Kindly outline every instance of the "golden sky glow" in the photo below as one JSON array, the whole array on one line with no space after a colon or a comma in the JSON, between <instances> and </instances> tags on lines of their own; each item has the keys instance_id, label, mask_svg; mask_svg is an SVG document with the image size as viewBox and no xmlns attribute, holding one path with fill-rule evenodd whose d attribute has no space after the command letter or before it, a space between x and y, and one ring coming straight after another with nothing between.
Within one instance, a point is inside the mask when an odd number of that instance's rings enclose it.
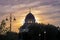
<instances>
[{"instance_id":1,"label":"golden sky glow","mask_svg":"<svg viewBox=\"0 0 60 40\"><path fill-rule=\"evenodd\" d=\"M26 10L19 11L14 14L16 16L16 21L15 22L13 22L13 25L12 28L14 28L14 29L12 29L14 32L16 31L16 32L18 32L18 28L20 28L24 23L26 15L29 13L29 9L28 10L26 9ZM43 19L44 19L43 16L39 15L40 13L42 13L40 10L35 10L35 9L32 9L31 12L34 16L36 20L37 23L44 23ZM45 21L46 22L46 21ZM14 30L15 29L15 30Z\"/></svg>"},{"instance_id":2,"label":"golden sky glow","mask_svg":"<svg viewBox=\"0 0 60 40\"><path fill-rule=\"evenodd\" d=\"M22 10L24 11L22 12L17 12L17 14L15 14L17 19L15 23L14 21L14 26L16 27L12 27L15 29L17 30L13 30L15 31L19 31L18 30L18 28L24 24L24 21L26 16L29 12L29 10L27 11ZM39 11L35 10L31 10L32 14L35 16L36 22L41 23L42 22L42 18L36 14L38 14L38 12L41 13ZM18 14L21 13L20 15ZM16 29L16 28L17 28L17 29Z\"/></svg>"}]
</instances>

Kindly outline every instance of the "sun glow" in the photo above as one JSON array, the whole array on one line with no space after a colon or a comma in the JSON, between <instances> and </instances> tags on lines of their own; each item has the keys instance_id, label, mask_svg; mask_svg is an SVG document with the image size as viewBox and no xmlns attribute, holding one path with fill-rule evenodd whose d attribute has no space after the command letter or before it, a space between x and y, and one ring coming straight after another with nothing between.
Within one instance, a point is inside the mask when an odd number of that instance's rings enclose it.
<instances>
[{"instance_id":1,"label":"sun glow","mask_svg":"<svg viewBox=\"0 0 60 40\"><path fill-rule=\"evenodd\" d=\"M35 18L37 23L42 23L42 16L41 18L40 13L43 13L39 10L32 10L32 14L33 14Z\"/></svg>"},{"instance_id":2,"label":"sun glow","mask_svg":"<svg viewBox=\"0 0 60 40\"><path fill-rule=\"evenodd\" d=\"M15 28L11 30L18 33L19 32L19 28L23 25L24 21L23 23L24 20L19 18L14 22L13 23L13 27L11 28ZM14 31L14 29L15 29L15 30Z\"/></svg>"},{"instance_id":3,"label":"sun glow","mask_svg":"<svg viewBox=\"0 0 60 40\"><path fill-rule=\"evenodd\" d=\"M36 17L36 21L37 23L41 23L43 22L39 19L41 18Z\"/></svg>"},{"instance_id":4,"label":"sun glow","mask_svg":"<svg viewBox=\"0 0 60 40\"><path fill-rule=\"evenodd\" d=\"M14 13L15 17L16 17L16 21L12 22L12 30L13 32L17 32L18 34L19 30L19 29L24 23L26 15L30 12L27 10L23 11L25 10L21 11L18 11ZM31 10L31 12L34 16L36 20L37 23L42 23L42 17L40 15L41 11L37 10ZM14 31L14 29L15 29L15 30Z\"/></svg>"}]
</instances>

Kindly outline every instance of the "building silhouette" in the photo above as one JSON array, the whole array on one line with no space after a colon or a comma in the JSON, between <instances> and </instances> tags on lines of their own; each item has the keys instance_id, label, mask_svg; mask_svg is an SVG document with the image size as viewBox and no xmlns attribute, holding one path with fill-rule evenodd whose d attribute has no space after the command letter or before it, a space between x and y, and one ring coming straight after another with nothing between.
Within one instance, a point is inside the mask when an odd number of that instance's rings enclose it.
<instances>
[{"instance_id":1,"label":"building silhouette","mask_svg":"<svg viewBox=\"0 0 60 40\"><path fill-rule=\"evenodd\" d=\"M59 30L60 29L55 26L50 24L48 24L46 25L42 23L36 23L36 20L34 16L30 11L26 16L24 21L25 21L23 25L20 27L19 32L19 39L22 40L56 40L60 39L60 38L56 36L60 35L59 32L60 34Z\"/></svg>"},{"instance_id":2,"label":"building silhouette","mask_svg":"<svg viewBox=\"0 0 60 40\"><path fill-rule=\"evenodd\" d=\"M34 16L30 11L26 16L25 21L25 22L21 28L18 30L21 32L28 32L29 28L28 30L29 25L36 23L36 20Z\"/></svg>"}]
</instances>

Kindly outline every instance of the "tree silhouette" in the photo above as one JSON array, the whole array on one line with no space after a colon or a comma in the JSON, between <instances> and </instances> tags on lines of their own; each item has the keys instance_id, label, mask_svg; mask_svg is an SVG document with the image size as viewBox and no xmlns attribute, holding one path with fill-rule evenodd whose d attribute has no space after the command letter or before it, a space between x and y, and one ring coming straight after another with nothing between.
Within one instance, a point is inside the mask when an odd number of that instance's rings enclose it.
<instances>
[{"instance_id":1,"label":"tree silhouette","mask_svg":"<svg viewBox=\"0 0 60 40\"><path fill-rule=\"evenodd\" d=\"M0 29L4 28L6 24L5 20L2 20L0 27Z\"/></svg>"},{"instance_id":2,"label":"tree silhouette","mask_svg":"<svg viewBox=\"0 0 60 40\"><path fill-rule=\"evenodd\" d=\"M32 24L28 27L29 31L27 32L23 32L19 34L19 38L21 38L21 36L23 40L58 40L57 36L58 34L58 30L56 26L49 24L48 25L35 23L36 24Z\"/></svg>"},{"instance_id":3,"label":"tree silhouette","mask_svg":"<svg viewBox=\"0 0 60 40\"><path fill-rule=\"evenodd\" d=\"M2 20L0 27L0 33L2 33L3 32L6 25L6 24L5 20Z\"/></svg>"}]
</instances>

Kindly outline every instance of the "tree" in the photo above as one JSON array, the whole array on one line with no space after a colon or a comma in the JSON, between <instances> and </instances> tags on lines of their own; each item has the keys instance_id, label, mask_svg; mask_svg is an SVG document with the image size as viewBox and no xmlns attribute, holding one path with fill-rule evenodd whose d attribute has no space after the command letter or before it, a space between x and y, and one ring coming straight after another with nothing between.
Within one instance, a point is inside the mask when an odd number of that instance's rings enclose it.
<instances>
[{"instance_id":1,"label":"tree","mask_svg":"<svg viewBox=\"0 0 60 40\"><path fill-rule=\"evenodd\" d=\"M2 33L4 28L5 28L6 24L5 20L2 20L0 27L0 33Z\"/></svg>"},{"instance_id":2,"label":"tree","mask_svg":"<svg viewBox=\"0 0 60 40\"><path fill-rule=\"evenodd\" d=\"M34 23L36 24L32 24L28 26L29 31L27 32L22 32L18 35L21 36L19 38L23 37L21 38L24 40L58 40L57 37L58 35L59 37L60 39L60 33L58 34L58 30L56 26L49 24L48 25L40 24Z\"/></svg>"}]
</instances>

